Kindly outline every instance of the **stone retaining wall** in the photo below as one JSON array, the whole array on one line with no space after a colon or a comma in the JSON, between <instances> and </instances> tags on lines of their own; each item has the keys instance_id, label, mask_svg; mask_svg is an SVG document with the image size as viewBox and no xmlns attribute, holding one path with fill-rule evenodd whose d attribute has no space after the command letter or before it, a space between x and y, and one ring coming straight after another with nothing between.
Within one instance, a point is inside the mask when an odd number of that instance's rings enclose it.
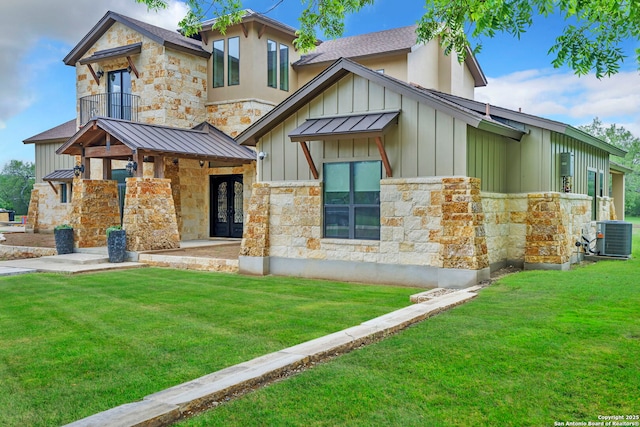
<instances>
[{"instance_id":1,"label":"stone retaining wall","mask_svg":"<svg viewBox=\"0 0 640 427\"><path fill-rule=\"evenodd\" d=\"M16 246L0 245L0 259L18 259L35 258L45 256L58 255L55 248L36 247Z\"/></svg>"},{"instance_id":2,"label":"stone retaining wall","mask_svg":"<svg viewBox=\"0 0 640 427\"><path fill-rule=\"evenodd\" d=\"M140 254L137 260L150 266L166 267L189 270L208 271L234 273L238 271L238 260L220 259L197 257L191 257L170 255L154 254Z\"/></svg>"}]
</instances>

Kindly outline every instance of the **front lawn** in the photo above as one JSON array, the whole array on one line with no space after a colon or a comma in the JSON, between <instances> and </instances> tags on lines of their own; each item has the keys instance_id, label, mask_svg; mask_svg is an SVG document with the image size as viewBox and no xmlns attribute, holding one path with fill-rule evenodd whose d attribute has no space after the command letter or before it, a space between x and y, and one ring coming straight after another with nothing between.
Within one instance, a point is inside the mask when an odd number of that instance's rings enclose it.
<instances>
[{"instance_id":1,"label":"front lawn","mask_svg":"<svg viewBox=\"0 0 640 427\"><path fill-rule=\"evenodd\" d=\"M287 426L530 426L586 425L603 421L598 416L624 416L618 423L640 423L640 230L635 229L634 259L628 261L604 261L567 272L535 271L513 274L483 290L475 300L423 322L389 339L343 356L285 381L274 384L180 424L184 427L270 425Z\"/></svg>"},{"instance_id":2,"label":"front lawn","mask_svg":"<svg viewBox=\"0 0 640 427\"><path fill-rule=\"evenodd\" d=\"M149 394L247 360L343 329L409 304L409 297L416 289L348 284L277 277L255 278L232 275L148 268L115 272L73 276L37 274L0 278L0 426L55 426L70 422L124 403L135 401Z\"/></svg>"}]
</instances>

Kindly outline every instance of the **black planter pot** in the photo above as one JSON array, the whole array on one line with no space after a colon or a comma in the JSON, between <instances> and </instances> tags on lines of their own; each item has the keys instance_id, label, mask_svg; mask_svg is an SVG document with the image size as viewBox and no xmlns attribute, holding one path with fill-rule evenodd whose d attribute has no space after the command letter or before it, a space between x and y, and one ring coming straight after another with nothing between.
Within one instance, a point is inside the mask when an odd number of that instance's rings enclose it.
<instances>
[{"instance_id":1,"label":"black planter pot","mask_svg":"<svg viewBox=\"0 0 640 427\"><path fill-rule=\"evenodd\" d=\"M120 263L125 261L126 255L126 234L125 230L114 230L110 232L107 240L108 254L110 263Z\"/></svg>"},{"instance_id":2,"label":"black planter pot","mask_svg":"<svg viewBox=\"0 0 640 427\"><path fill-rule=\"evenodd\" d=\"M54 229L55 242L58 255L67 254L73 253L74 247L74 238L73 229Z\"/></svg>"}]
</instances>

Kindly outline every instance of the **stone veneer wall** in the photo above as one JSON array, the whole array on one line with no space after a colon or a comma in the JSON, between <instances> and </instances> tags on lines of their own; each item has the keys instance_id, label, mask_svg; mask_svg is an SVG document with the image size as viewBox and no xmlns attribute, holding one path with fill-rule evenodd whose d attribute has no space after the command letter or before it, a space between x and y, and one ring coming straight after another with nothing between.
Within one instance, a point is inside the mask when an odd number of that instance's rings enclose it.
<instances>
[{"instance_id":1,"label":"stone veneer wall","mask_svg":"<svg viewBox=\"0 0 640 427\"><path fill-rule=\"evenodd\" d=\"M60 193L56 194L48 183L35 184L32 191L27 222L27 228L36 232L52 232L55 226L62 224L69 223L72 210L72 206L71 202L65 203L60 203ZM60 191L59 185L57 185L58 191Z\"/></svg>"},{"instance_id":2,"label":"stone veneer wall","mask_svg":"<svg viewBox=\"0 0 640 427\"><path fill-rule=\"evenodd\" d=\"M171 183L170 179L127 178L126 194L123 221L123 227L127 233L127 251L142 251L178 248L180 240L171 188Z\"/></svg>"},{"instance_id":3,"label":"stone veneer wall","mask_svg":"<svg viewBox=\"0 0 640 427\"><path fill-rule=\"evenodd\" d=\"M106 230L109 226L120 225L120 217L117 186L116 181L74 179L73 184L72 210L70 220L70 224L74 229L75 247L78 248L106 246Z\"/></svg>"},{"instance_id":4,"label":"stone veneer wall","mask_svg":"<svg viewBox=\"0 0 640 427\"><path fill-rule=\"evenodd\" d=\"M139 79L132 73L132 94L140 96L139 122L149 123L188 128L204 121L206 117L205 105L207 89L207 59L187 53L167 48L116 21L106 32L87 52L83 57L88 57L97 51L142 42L141 54L132 55L132 59L139 73ZM107 92L107 76L109 71L125 69L129 66L125 57L101 62L95 70L101 69L106 73L98 85L85 65L76 64L76 85L78 98Z\"/></svg>"},{"instance_id":5,"label":"stone veneer wall","mask_svg":"<svg viewBox=\"0 0 640 427\"><path fill-rule=\"evenodd\" d=\"M322 238L322 183L304 181L259 183L254 185L241 252L241 271L243 270L242 257L266 257L293 260L364 263L368 265L418 267L415 273L434 276L430 278L415 278L416 281L438 283L438 269L456 272L489 270L478 179L464 178L451 178L385 179L381 181L381 240L357 240ZM308 274L303 265L300 274ZM267 268L261 273L269 273ZM260 273L259 268L252 272Z\"/></svg>"},{"instance_id":6,"label":"stone veneer wall","mask_svg":"<svg viewBox=\"0 0 640 427\"><path fill-rule=\"evenodd\" d=\"M484 222L489 261L492 272L508 265L522 267L524 260L527 227L526 224L528 201L526 194L481 193L482 202L485 218Z\"/></svg>"},{"instance_id":7,"label":"stone veneer wall","mask_svg":"<svg viewBox=\"0 0 640 427\"><path fill-rule=\"evenodd\" d=\"M264 100L246 100L226 101L215 103L209 103L206 105L207 111L206 120L232 137L236 137L240 133L275 107L276 104L265 101Z\"/></svg>"}]
</instances>

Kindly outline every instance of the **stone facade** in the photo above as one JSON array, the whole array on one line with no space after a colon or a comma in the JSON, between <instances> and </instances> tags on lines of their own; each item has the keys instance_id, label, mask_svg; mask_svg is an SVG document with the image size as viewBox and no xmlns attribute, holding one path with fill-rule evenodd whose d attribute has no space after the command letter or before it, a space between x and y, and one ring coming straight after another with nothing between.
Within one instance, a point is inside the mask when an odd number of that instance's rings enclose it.
<instances>
[{"instance_id":1,"label":"stone facade","mask_svg":"<svg viewBox=\"0 0 640 427\"><path fill-rule=\"evenodd\" d=\"M205 104L207 89L207 59L201 57L167 48L116 21L106 32L83 56L88 57L97 51L142 42L141 54L132 55L132 59L139 73L138 79L132 72L131 77L132 94L140 97L139 122L189 128L204 121L206 116ZM107 75L109 71L126 69L129 65L125 57L101 62L98 67L106 73L99 84L95 82L87 66L76 64L76 85L78 98L90 95L102 94L108 91Z\"/></svg>"},{"instance_id":2,"label":"stone facade","mask_svg":"<svg viewBox=\"0 0 640 427\"><path fill-rule=\"evenodd\" d=\"M123 218L123 227L127 232L127 251L142 251L178 248L180 240L171 188L170 179L127 178L126 194Z\"/></svg>"},{"instance_id":3,"label":"stone facade","mask_svg":"<svg viewBox=\"0 0 640 427\"><path fill-rule=\"evenodd\" d=\"M275 107L276 105L267 101L257 100L237 100L235 101L226 101L214 103L209 103L205 106L207 111L206 118L207 121L229 135L234 138L240 133Z\"/></svg>"},{"instance_id":4,"label":"stone facade","mask_svg":"<svg viewBox=\"0 0 640 427\"><path fill-rule=\"evenodd\" d=\"M437 269L452 271L488 271L488 260L478 179L473 178L416 178L412 179L385 179L381 181L380 199L381 221L380 240L356 240L323 238L322 215L322 187L320 183L307 181L258 183L254 186L241 251L241 271L243 271L242 257L247 257L326 262L350 262L362 265L403 266L422 269L423 274L438 275ZM433 278L424 280L437 283L440 279Z\"/></svg>"},{"instance_id":5,"label":"stone facade","mask_svg":"<svg viewBox=\"0 0 640 427\"><path fill-rule=\"evenodd\" d=\"M60 203L60 185L57 186L58 193L57 195L48 183L40 183L34 185L31 195L29 210L29 215L27 221L27 228L36 232L52 232L55 226L62 224L69 223L72 206L71 202L65 203Z\"/></svg>"},{"instance_id":6,"label":"stone facade","mask_svg":"<svg viewBox=\"0 0 640 427\"><path fill-rule=\"evenodd\" d=\"M527 198L526 194L481 193L482 201L485 218L484 222L489 261L492 271L510 265L522 268L524 257L526 238Z\"/></svg>"},{"instance_id":7,"label":"stone facade","mask_svg":"<svg viewBox=\"0 0 640 427\"><path fill-rule=\"evenodd\" d=\"M75 248L99 247L106 246L106 228L120 224L120 211L118 199L117 181L94 180L74 179L73 186L72 209L69 223L74 228Z\"/></svg>"}]
</instances>

